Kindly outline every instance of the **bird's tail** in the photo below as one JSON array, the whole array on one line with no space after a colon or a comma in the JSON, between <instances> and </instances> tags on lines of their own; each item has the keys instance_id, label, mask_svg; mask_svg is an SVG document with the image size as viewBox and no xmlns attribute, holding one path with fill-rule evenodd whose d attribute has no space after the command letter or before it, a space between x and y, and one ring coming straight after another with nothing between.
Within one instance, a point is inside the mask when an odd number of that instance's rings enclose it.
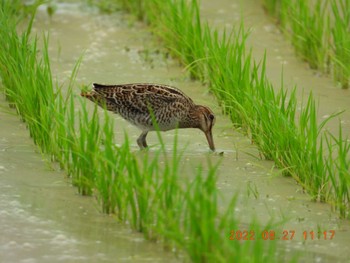
<instances>
[{"instance_id":1,"label":"bird's tail","mask_svg":"<svg viewBox=\"0 0 350 263\"><path fill-rule=\"evenodd\" d=\"M83 97L84 97L92 101L94 101L98 100L99 96L100 98L99 94L94 91L82 91L80 95Z\"/></svg>"},{"instance_id":2,"label":"bird's tail","mask_svg":"<svg viewBox=\"0 0 350 263\"><path fill-rule=\"evenodd\" d=\"M92 91L82 91L80 95L83 97L85 97L89 99L94 98L92 97L96 97L96 92Z\"/></svg>"},{"instance_id":3,"label":"bird's tail","mask_svg":"<svg viewBox=\"0 0 350 263\"><path fill-rule=\"evenodd\" d=\"M105 98L98 93L93 90L91 91L83 91L81 92L81 96L86 98L96 103L101 106L103 106L105 103Z\"/></svg>"}]
</instances>

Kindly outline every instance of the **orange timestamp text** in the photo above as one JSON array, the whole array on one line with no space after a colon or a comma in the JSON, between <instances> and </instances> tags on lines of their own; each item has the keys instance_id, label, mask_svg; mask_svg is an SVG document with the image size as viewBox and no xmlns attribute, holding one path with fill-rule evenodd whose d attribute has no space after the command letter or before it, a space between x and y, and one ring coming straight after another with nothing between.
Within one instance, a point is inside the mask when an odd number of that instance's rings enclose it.
<instances>
[{"instance_id":1,"label":"orange timestamp text","mask_svg":"<svg viewBox=\"0 0 350 263\"><path fill-rule=\"evenodd\" d=\"M253 230L231 230L229 238L231 240L248 240L246 241L259 239L266 240L292 240L298 238L298 240L332 240L335 236L335 230L321 231L300 231L298 232L294 230L284 230L280 231L268 230L264 230L258 233Z\"/></svg>"}]
</instances>

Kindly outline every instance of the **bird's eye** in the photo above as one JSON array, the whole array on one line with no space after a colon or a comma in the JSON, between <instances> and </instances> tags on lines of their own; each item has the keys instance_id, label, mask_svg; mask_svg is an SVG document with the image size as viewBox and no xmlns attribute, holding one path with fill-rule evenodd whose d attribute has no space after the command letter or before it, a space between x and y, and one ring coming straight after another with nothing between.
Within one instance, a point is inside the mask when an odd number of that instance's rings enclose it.
<instances>
[{"instance_id":1,"label":"bird's eye","mask_svg":"<svg viewBox=\"0 0 350 263\"><path fill-rule=\"evenodd\" d=\"M212 122L213 121L215 117L212 113L211 115L210 113L209 118Z\"/></svg>"}]
</instances>

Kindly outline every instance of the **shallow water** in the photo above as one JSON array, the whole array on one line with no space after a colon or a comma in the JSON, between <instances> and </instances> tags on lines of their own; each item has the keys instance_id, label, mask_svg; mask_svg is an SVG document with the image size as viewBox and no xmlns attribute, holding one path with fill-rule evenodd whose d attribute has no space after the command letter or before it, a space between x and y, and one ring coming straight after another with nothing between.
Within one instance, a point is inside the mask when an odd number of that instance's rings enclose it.
<instances>
[{"instance_id":1,"label":"shallow water","mask_svg":"<svg viewBox=\"0 0 350 263\"><path fill-rule=\"evenodd\" d=\"M218 186L223 198L219 206L223 209L235 193L239 191L239 200L236 211L242 221L242 230L246 230L248 224L253 217L257 217L264 224L272 218L276 220L288 219L281 230L273 229L281 237L283 230L296 231L294 241L281 241L288 253L307 250L305 261L312 259L318 262L344 262L350 255L348 248L349 240L349 222L338 220L336 213L332 213L329 205L311 202L309 196L305 194L293 179L279 176L279 171L274 169L272 162L260 160L257 150L246 137L232 130L230 120L223 116L213 97L198 83L189 81L184 71L175 60L166 59L158 52L159 46L143 25L122 14L100 15L96 11L84 8L77 4L58 4L56 13L50 20L43 7L37 18L34 31L50 30L50 53L52 60L52 68L60 83L65 83L78 57L84 52L84 56L77 80L78 84L84 85L94 82L110 83L155 82L177 86L199 103L211 106L217 115L217 121L214 131L214 139L218 152L224 152L223 156L210 154L204 134L196 130L178 130L179 147L184 151L181 177L193 177L199 163L205 165L208 157L214 162L220 161ZM50 170L48 164L42 161L41 155L34 152L34 147L27 135L24 124L19 121L17 116L12 116L1 112L1 120L9 128L1 129L1 155L0 167L1 207L1 226L6 224L7 235L1 235L1 256L8 261L31 259L38 261L67 258L75 261L119 259L132 262L139 260L162 261L169 260L169 254L163 252L159 245L143 241L141 236L134 233L125 226L118 224L115 219L98 213L98 205L90 198L80 197L64 178L64 174ZM214 8L211 1L203 1L203 15L220 26L238 19L240 14L240 5L227 0L216 1ZM122 144L125 132L127 132L134 151L138 151L136 140L140 132L116 115L115 130L118 143ZM335 230L336 234L334 240L303 240L302 231L318 231L319 226L323 231ZM167 151L172 152L174 132L162 133ZM148 137L149 144L159 149L157 135L150 133ZM280 75L280 61L275 74L276 80ZM80 93L79 87L76 87L76 95ZM269 74L275 71L269 67ZM10 234L15 232L16 239ZM227 229L228 238L231 229Z\"/></svg>"}]
</instances>

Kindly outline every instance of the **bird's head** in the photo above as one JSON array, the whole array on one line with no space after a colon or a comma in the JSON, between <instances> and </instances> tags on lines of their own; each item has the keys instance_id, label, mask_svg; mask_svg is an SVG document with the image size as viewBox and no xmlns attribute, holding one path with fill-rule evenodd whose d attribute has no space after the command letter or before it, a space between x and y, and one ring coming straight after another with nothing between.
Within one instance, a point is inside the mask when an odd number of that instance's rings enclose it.
<instances>
[{"instance_id":1,"label":"bird's head","mask_svg":"<svg viewBox=\"0 0 350 263\"><path fill-rule=\"evenodd\" d=\"M195 118L197 121L197 127L205 133L209 146L212 151L215 151L215 148L212 133L212 129L215 123L215 116L211 109L205 106L197 105L195 110L194 112Z\"/></svg>"}]
</instances>

